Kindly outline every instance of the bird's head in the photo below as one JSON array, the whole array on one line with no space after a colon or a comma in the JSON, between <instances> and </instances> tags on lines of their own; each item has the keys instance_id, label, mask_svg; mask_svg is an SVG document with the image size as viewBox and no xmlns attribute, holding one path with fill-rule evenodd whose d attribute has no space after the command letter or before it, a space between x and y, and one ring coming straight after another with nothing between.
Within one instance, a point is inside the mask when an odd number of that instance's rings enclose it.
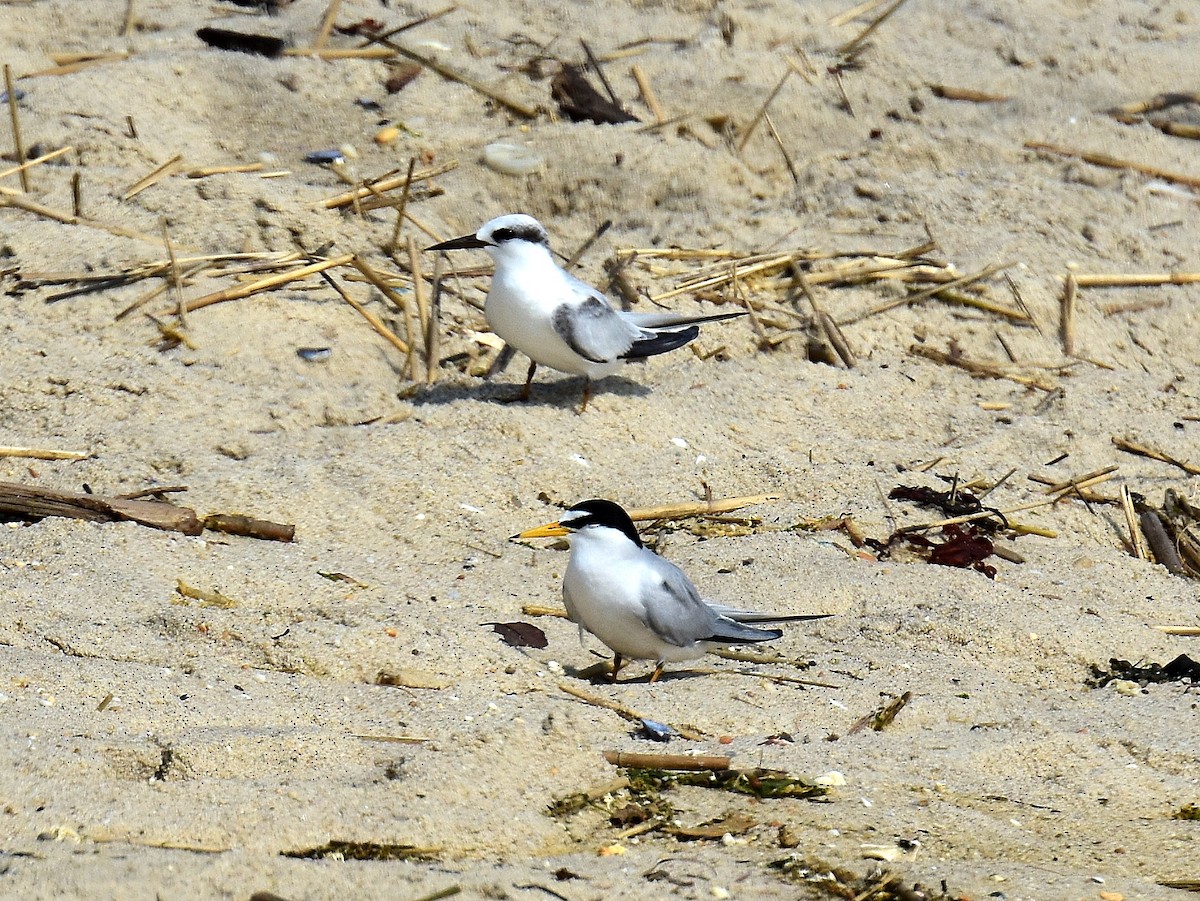
<instances>
[{"instance_id":1,"label":"bird's head","mask_svg":"<svg viewBox=\"0 0 1200 901\"><path fill-rule=\"evenodd\" d=\"M484 249L494 256L499 251L510 248L537 246L549 251L549 239L545 228L533 217L523 214L507 214L488 221L474 234L453 239L430 246L425 250L432 251L470 249Z\"/></svg>"},{"instance_id":2,"label":"bird's head","mask_svg":"<svg viewBox=\"0 0 1200 901\"><path fill-rule=\"evenodd\" d=\"M516 537L523 539L530 538L559 537L591 529L610 529L619 532L639 547L643 545L631 518L622 507L611 501L600 499L592 499L575 504L557 521L522 532Z\"/></svg>"}]
</instances>

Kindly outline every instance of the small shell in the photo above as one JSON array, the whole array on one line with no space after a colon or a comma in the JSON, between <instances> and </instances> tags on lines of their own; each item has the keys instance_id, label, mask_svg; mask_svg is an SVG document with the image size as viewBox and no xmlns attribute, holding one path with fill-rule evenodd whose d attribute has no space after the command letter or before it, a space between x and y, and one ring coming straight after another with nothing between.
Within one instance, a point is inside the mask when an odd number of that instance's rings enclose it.
<instances>
[{"instance_id":1,"label":"small shell","mask_svg":"<svg viewBox=\"0 0 1200 901\"><path fill-rule=\"evenodd\" d=\"M386 145L392 143L400 135L400 129L396 126L390 125L383 128L376 133L374 137L375 144Z\"/></svg>"},{"instance_id":2,"label":"small shell","mask_svg":"<svg viewBox=\"0 0 1200 901\"><path fill-rule=\"evenodd\" d=\"M484 146L483 155L485 164L490 168L501 173L517 176L530 174L540 169L544 162L543 156L530 148L520 145L505 143L492 143Z\"/></svg>"},{"instance_id":3,"label":"small shell","mask_svg":"<svg viewBox=\"0 0 1200 901\"><path fill-rule=\"evenodd\" d=\"M332 354L332 349L328 347L302 347L297 349L297 355L307 362L320 362L329 359Z\"/></svg>"},{"instance_id":4,"label":"small shell","mask_svg":"<svg viewBox=\"0 0 1200 901\"><path fill-rule=\"evenodd\" d=\"M345 163L345 154L340 150L331 149L325 150L312 151L306 154L304 158L306 162L318 165L339 165Z\"/></svg>"}]
</instances>

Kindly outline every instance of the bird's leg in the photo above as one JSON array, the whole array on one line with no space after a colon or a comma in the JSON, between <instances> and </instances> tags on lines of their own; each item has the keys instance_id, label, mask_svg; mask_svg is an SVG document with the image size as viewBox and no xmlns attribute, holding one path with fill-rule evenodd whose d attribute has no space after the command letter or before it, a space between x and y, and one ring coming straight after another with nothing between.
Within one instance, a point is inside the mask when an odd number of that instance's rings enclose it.
<instances>
[{"instance_id":1,"label":"bird's leg","mask_svg":"<svg viewBox=\"0 0 1200 901\"><path fill-rule=\"evenodd\" d=\"M531 386L537 367L537 363L531 360L527 373L527 377L519 399L524 402L529 400L531 393Z\"/></svg>"},{"instance_id":2,"label":"bird's leg","mask_svg":"<svg viewBox=\"0 0 1200 901\"><path fill-rule=\"evenodd\" d=\"M622 655L614 653L612 673L611 674L611 683L616 684L619 671L623 665Z\"/></svg>"},{"instance_id":3,"label":"bird's leg","mask_svg":"<svg viewBox=\"0 0 1200 901\"><path fill-rule=\"evenodd\" d=\"M664 662L659 661L649 681L649 685L655 683L661 676L664 670Z\"/></svg>"},{"instance_id":4,"label":"bird's leg","mask_svg":"<svg viewBox=\"0 0 1200 901\"><path fill-rule=\"evenodd\" d=\"M585 376L585 383L581 406L578 413L581 415L585 412L592 395L592 385L590 377Z\"/></svg>"}]
</instances>

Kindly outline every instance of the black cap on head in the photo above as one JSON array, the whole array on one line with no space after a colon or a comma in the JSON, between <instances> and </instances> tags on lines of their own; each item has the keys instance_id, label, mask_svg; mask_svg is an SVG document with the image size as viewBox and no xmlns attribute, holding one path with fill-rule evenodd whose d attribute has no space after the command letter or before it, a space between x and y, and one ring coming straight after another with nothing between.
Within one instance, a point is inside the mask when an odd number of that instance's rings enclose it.
<instances>
[{"instance_id":1,"label":"black cap on head","mask_svg":"<svg viewBox=\"0 0 1200 901\"><path fill-rule=\"evenodd\" d=\"M639 547L643 545L631 518L621 506L612 501L601 499L591 499L576 504L569 508L568 514L560 519L560 525L571 530L578 530L590 525L598 525L619 530Z\"/></svg>"}]
</instances>

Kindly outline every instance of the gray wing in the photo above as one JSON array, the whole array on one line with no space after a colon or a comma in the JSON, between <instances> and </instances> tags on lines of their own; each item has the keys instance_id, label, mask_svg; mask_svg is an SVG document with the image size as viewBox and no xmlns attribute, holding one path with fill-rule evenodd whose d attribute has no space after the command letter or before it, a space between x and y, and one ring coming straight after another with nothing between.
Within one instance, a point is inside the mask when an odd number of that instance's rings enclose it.
<instances>
[{"instance_id":1,"label":"gray wing","mask_svg":"<svg viewBox=\"0 0 1200 901\"><path fill-rule=\"evenodd\" d=\"M669 561L655 557L655 579L648 582L644 589L645 620L655 633L669 643L682 647L713 637L719 628L720 618L710 606L706 604L685 574Z\"/></svg>"},{"instance_id":2,"label":"gray wing","mask_svg":"<svg viewBox=\"0 0 1200 901\"><path fill-rule=\"evenodd\" d=\"M579 355L592 362L601 363L616 360L629 351L637 339L643 336L642 330L632 323L627 321L602 298L593 294L579 304L563 303L554 312L552 321L555 332Z\"/></svg>"}]
</instances>

